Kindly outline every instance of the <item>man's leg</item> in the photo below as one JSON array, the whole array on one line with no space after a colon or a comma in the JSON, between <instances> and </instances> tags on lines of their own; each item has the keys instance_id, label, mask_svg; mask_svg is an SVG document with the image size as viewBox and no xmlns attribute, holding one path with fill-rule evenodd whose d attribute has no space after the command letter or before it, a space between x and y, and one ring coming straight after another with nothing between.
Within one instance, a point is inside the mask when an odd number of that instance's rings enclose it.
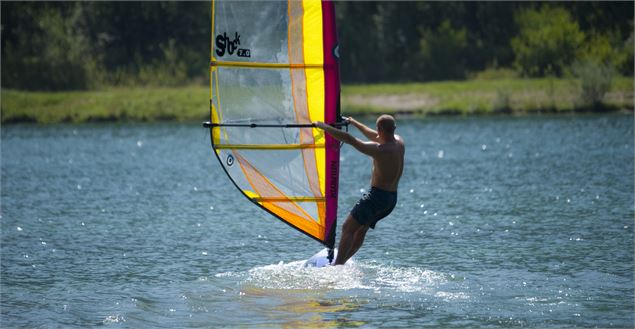
<instances>
[{"instance_id":1,"label":"man's leg","mask_svg":"<svg viewBox=\"0 0 635 329\"><path fill-rule=\"evenodd\" d=\"M355 232L361 225L349 214L344 223L342 227L342 231L338 248L338 254L336 258L335 265L340 265L345 263L348 254L352 246L353 240L353 236Z\"/></svg>"},{"instance_id":2,"label":"man's leg","mask_svg":"<svg viewBox=\"0 0 635 329\"><path fill-rule=\"evenodd\" d=\"M335 262L335 265L339 265L343 264L354 255L361 246L368 228L367 226L361 225L349 214L342 228L342 233L338 249L338 255Z\"/></svg>"},{"instance_id":3,"label":"man's leg","mask_svg":"<svg viewBox=\"0 0 635 329\"><path fill-rule=\"evenodd\" d=\"M362 245L364 241L365 236L369 228L368 226L364 225L363 225L355 231L354 236L353 234L353 239L351 248L347 255L345 261L344 259L344 264L349 259L353 257Z\"/></svg>"}]
</instances>

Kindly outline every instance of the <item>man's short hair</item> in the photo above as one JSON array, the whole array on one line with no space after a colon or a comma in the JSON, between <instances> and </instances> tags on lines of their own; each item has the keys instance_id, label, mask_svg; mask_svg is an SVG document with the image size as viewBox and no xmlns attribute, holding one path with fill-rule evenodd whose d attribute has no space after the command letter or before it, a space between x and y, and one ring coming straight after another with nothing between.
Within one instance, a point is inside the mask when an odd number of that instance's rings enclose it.
<instances>
[{"instance_id":1,"label":"man's short hair","mask_svg":"<svg viewBox=\"0 0 635 329\"><path fill-rule=\"evenodd\" d=\"M396 126L395 119L390 115L385 114L380 116L377 120L377 124L378 128L387 133L394 133Z\"/></svg>"}]
</instances>

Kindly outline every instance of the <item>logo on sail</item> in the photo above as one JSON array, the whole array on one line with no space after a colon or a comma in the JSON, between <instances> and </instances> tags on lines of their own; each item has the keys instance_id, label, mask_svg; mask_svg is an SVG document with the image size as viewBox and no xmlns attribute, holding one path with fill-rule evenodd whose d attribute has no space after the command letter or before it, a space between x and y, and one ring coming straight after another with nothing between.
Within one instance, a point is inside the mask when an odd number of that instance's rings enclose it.
<instances>
[{"instance_id":1,"label":"logo on sail","mask_svg":"<svg viewBox=\"0 0 635 329\"><path fill-rule=\"evenodd\" d=\"M235 32L233 38L230 38L225 31L221 34L218 34L215 39L216 49L216 53L220 58L226 54L233 55L235 52L238 57L251 57L250 49L238 48L240 45L240 34L237 32Z\"/></svg>"},{"instance_id":2,"label":"logo on sail","mask_svg":"<svg viewBox=\"0 0 635 329\"><path fill-rule=\"evenodd\" d=\"M337 199L338 185L338 179L339 165L338 161L331 161L330 164L330 168L331 182L329 187L330 191L330 194L332 198Z\"/></svg>"}]
</instances>

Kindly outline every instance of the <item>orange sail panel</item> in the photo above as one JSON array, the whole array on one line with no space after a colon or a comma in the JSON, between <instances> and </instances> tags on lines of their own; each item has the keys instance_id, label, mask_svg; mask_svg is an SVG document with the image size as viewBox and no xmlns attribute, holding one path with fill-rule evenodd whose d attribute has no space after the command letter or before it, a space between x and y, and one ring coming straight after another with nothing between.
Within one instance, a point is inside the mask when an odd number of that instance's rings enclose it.
<instances>
[{"instance_id":1,"label":"orange sail panel","mask_svg":"<svg viewBox=\"0 0 635 329\"><path fill-rule=\"evenodd\" d=\"M332 248L335 236L339 166L339 143L311 125L313 121L337 122L339 118L339 78L337 58L338 54L333 3L316 1L229 1L212 2L212 21L210 75L210 129L213 149L229 178L248 199L268 212L298 230Z\"/></svg>"}]
</instances>

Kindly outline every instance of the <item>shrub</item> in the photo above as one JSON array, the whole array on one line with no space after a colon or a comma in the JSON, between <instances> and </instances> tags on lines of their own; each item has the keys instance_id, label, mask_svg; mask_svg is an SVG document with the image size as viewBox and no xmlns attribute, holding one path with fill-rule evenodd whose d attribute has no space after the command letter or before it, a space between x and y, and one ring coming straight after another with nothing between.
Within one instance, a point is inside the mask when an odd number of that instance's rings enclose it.
<instances>
[{"instance_id":1,"label":"shrub","mask_svg":"<svg viewBox=\"0 0 635 329\"><path fill-rule=\"evenodd\" d=\"M580 61L576 61L572 67L573 74L579 79L580 87L580 97L583 105L597 108L601 106L602 100L605 94L609 91L614 73L614 69L611 65L599 62L595 60L588 59Z\"/></svg>"},{"instance_id":2,"label":"shrub","mask_svg":"<svg viewBox=\"0 0 635 329\"><path fill-rule=\"evenodd\" d=\"M497 91L495 99L493 101L492 108L495 113L511 113L510 93L507 89L499 88Z\"/></svg>"},{"instance_id":3,"label":"shrub","mask_svg":"<svg viewBox=\"0 0 635 329\"><path fill-rule=\"evenodd\" d=\"M472 74L471 74L470 78L476 80L489 80L510 79L515 79L519 77L518 72L512 69L506 68L488 68L488 69Z\"/></svg>"}]
</instances>

